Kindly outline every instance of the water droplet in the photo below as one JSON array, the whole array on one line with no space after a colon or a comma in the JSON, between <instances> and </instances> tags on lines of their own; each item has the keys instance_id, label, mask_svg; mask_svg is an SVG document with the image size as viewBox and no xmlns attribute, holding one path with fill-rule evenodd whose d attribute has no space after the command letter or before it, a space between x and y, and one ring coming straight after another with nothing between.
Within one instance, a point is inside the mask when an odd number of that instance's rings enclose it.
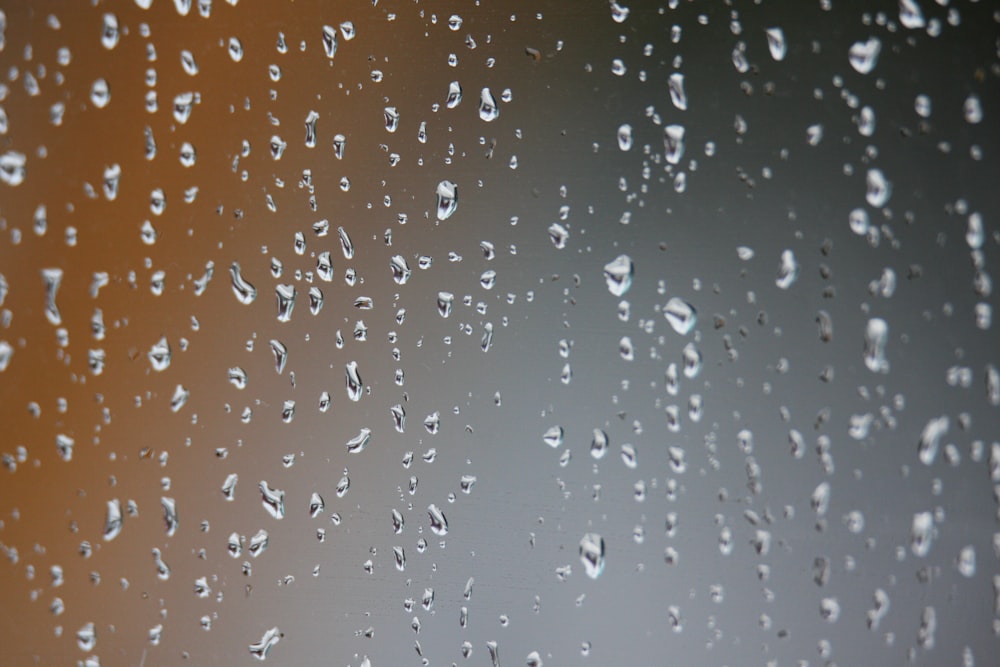
<instances>
[{"instance_id":1,"label":"water droplet","mask_svg":"<svg viewBox=\"0 0 1000 667\"><path fill-rule=\"evenodd\" d=\"M169 343L165 337L161 337L150 349L147 356L153 369L158 372L162 372L171 366L172 352Z\"/></svg>"},{"instance_id":2,"label":"water droplet","mask_svg":"<svg viewBox=\"0 0 1000 667\"><path fill-rule=\"evenodd\" d=\"M14 151L8 151L0 156L0 181L11 186L19 186L23 181L26 174L26 156L22 153Z\"/></svg>"},{"instance_id":3,"label":"water droplet","mask_svg":"<svg viewBox=\"0 0 1000 667\"><path fill-rule=\"evenodd\" d=\"M669 300L664 309L664 315L668 322L675 331L682 335L687 335L695 327L697 320L697 316L696 311L692 305L676 297L674 297Z\"/></svg>"},{"instance_id":4,"label":"water droplet","mask_svg":"<svg viewBox=\"0 0 1000 667\"><path fill-rule=\"evenodd\" d=\"M111 95L109 85L106 80L102 78L98 78L93 82L90 93L90 99L93 105L99 109L103 109L109 104Z\"/></svg>"},{"instance_id":5,"label":"water droplet","mask_svg":"<svg viewBox=\"0 0 1000 667\"><path fill-rule=\"evenodd\" d=\"M925 557L929 552L932 545L934 529L934 520L931 512L922 512L914 514L911 531L911 537L910 546L913 553L919 557Z\"/></svg>"},{"instance_id":6,"label":"water droplet","mask_svg":"<svg viewBox=\"0 0 1000 667\"><path fill-rule=\"evenodd\" d=\"M610 1L610 6L612 13L612 18L615 23L623 23L628 17L630 13L630 9L626 6L619 5L615 0Z\"/></svg>"},{"instance_id":7,"label":"water droplet","mask_svg":"<svg viewBox=\"0 0 1000 667\"><path fill-rule=\"evenodd\" d=\"M920 7L915 0L899 0L898 4L900 24L907 29L917 29L924 28L926 24L922 11Z\"/></svg>"},{"instance_id":8,"label":"water droplet","mask_svg":"<svg viewBox=\"0 0 1000 667\"><path fill-rule=\"evenodd\" d=\"M120 501L117 498L107 501L106 517L103 535L104 541L110 541L116 538L120 533L123 525Z\"/></svg>"},{"instance_id":9,"label":"water droplet","mask_svg":"<svg viewBox=\"0 0 1000 667\"><path fill-rule=\"evenodd\" d=\"M564 429L558 425L554 425L546 430L546 431L543 435L543 439L544 443L553 448L556 448L562 445L564 441Z\"/></svg>"},{"instance_id":10,"label":"water droplet","mask_svg":"<svg viewBox=\"0 0 1000 667\"><path fill-rule=\"evenodd\" d=\"M346 443L347 451L350 453L359 453L365 449L371 440L371 430L368 428L363 428L359 431L358 435L352 438Z\"/></svg>"},{"instance_id":11,"label":"water droplet","mask_svg":"<svg viewBox=\"0 0 1000 667\"><path fill-rule=\"evenodd\" d=\"M161 497L161 506L163 511L167 537L172 537L175 533L179 523L175 498L165 497Z\"/></svg>"},{"instance_id":12,"label":"water droplet","mask_svg":"<svg viewBox=\"0 0 1000 667\"><path fill-rule=\"evenodd\" d=\"M250 556L257 558L266 550L269 545L269 535L267 531L263 529L259 529L250 539L248 549Z\"/></svg>"},{"instance_id":13,"label":"water droplet","mask_svg":"<svg viewBox=\"0 0 1000 667\"><path fill-rule=\"evenodd\" d=\"M111 50L118 44L120 36L119 23L115 14L106 12L103 16L103 22L101 38L102 46L106 49Z\"/></svg>"},{"instance_id":14,"label":"water droplet","mask_svg":"<svg viewBox=\"0 0 1000 667\"><path fill-rule=\"evenodd\" d=\"M458 80L450 82L446 102L447 108L452 109L456 108L461 102L463 95L463 91L460 83Z\"/></svg>"},{"instance_id":15,"label":"water droplet","mask_svg":"<svg viewBox=\"0 0 1000 667\"><path fill-rule=\"evenodd\" d=\"M618 128L617 138L619 147L621 151L628 151L632 148L633 142L633 136L632 125L625 123Z\"/></svg>"},{"instance_id":16,"label":"water droplet","mask_svg":"<svg viewBox=\"0 0 1000 667\"><path fill-rule=\"evenodd\" d=\"M794 284L798 277L799 273L799 267L794 254L792 250L787 249L782 252L778 271L775 279L775 283L780 289L787 290Z\"/></svg>"},{"instance_id":17,"label":"water droplet","mask_svg":"<svg viewBox=\"0 0 1000 667\"><path fill-rule=\"evenodd\" d=\"M345 365L345 381L347 393L350 400L356 402L360 400L363 390L363 383L359 371L357 361L351 361Z\"/></svg>"},{"instance_id":18,"label":"water droplet","mask_svg":"<svg viewBox=\"0 0 1000 667\"><path fill-rule=\"evenodd\" d=\"M637 452L635 446L629 443L623 443L621 447L621 455L623 463L630 469L635 469L638 463L637 458Z\"/></svg>"},{"instance_id":19,"label":"water droplet","mask_svg":"<svg viewBox=\"0 0 1000 667\"><path fill-rule=\"evenodd\" d=\"M447 535L449 528L447 519L441 510L435 504L430 504L427 509L430 520L430 526L433 533L438 536L443 536Z\"/></svg>"},{"instance_id":20,"label":"water droplet","mask_svg":"<svg viewBox=\"0 0 1000 667\"><path fill-rule=\"evenodd\" d=\"M787 46L782 28L778 27L766 28L766 37L771 57L776 61L783 61L787 52Z\"/></svg>"},{"instance_id":21,"label":"water droplet","mask_svg":"<svg viewBox=\"0 0 1000 667\"><path fill-rule=\"evenodd\" d=\"M338 47L338 41L337 30L331 26L325 24L322 28L322 42L325 54L330 59L334 58Z\"/></svg>"},{"instance_id":22,"label":"water droplet","mask_svg":"<svg viewBox=\"0 0 1000 667\"><path fill-rule=\"evenodd\" d=\"M602 459L608 450L609 442L607 433L600 429L593 429L592 441L590 448L590 453L594 459Z\"/></svg>"},{"instance_id":23,"label":"water droplet","mask_svg":"<svg viewBox=\"0 0 1000 667\"><path fill-rule=\"evenodd\" d=\"M628 291L631 286L634 275L634 266L631 258L627 255L621 255L604 266L604 275L609 292L616 297L621 297Z\"/></svg>"},{"instance_id":24,"label":"water droplet","mask_svg":"<svg viewBox=\"0 0 1000 667\"><path fill-rule=\"evenodd\" d=\"M821 599L820 608L820 615L822 619L830 623L836 622L839 618L841 611L840 605L837 599L832 597L831 597Z\"/></svg>"},{"instance_id":25,"label":"water droplet","mask_svg":"<svg viewBox=\"0 0 1000 667\"><path fill-rule=\"evenodd\" d=\"M675 72L670 75L668 82L668 88L672 103L678 110L685 111L688 107L688 100L685 89L685 78L683 73Z\"/></svg>"},{"instance_id":26,"label":"water droplet","mask_svg":"<svg viewBox=\"0 0 1000 667\"><path fill-rule=\"evenodd\" d=\"M963 103L963 114L966 121L971 124L977 124L981 122L983 118L983 113L980 98L974 94L970 94Z\"/></svg>"},{"instance_id":27,"label":"water droplet","mask_svg":"<svg viewBox=\"0 0 1000 667\"><path fill-rule=\"evenodd\" d=\"M665 157L668 163L674 165L679 164L683 156L685 149L685 144L684 139L686 131L684 126L676 124L672 124L664 127L664 137Z\"/></svg>"},{"instance_id":28,"label":"water droplet","mask_svg":"<svg viewBox=\"0 0 1000 667\"><path fill-rule=\"evenodd\" d=\"M587 575L591 578L595 579L600 576L605 567L605 544L603 539L598 533L586 533L581 540L579 546L579 554Z\"/></svg>"},{"instance_id":29,"label":"water droplet","mask_svg":"<svg viewBox=\"0 0 1000 667\"><path fill-rule=\"evenodd\" d=\"M871 72L877 64L882 45L881 41L875 37L870 37L866 42L855 42L849 49L848 55L850 64L858 73L867 74Z\"/></svg>"},{"instance_id":30,"label":"water droplet","mask_svg":"<svg viewBox=\"0 0 1000 667\"><path fill-rule=\"evenodd\" d=\"M280 641L281 633L278 627L273 627L264 633L259 641L252 643L248 646L249 651L254 658L261 661L266 660L272 648Z\"/></svg>"},{"instance_id":31,"label":"water droplet","mask_svg":"<svg viewBox=\"0 0 1000 667\"><path fill-rule=\"evenodd\" d=\"M288 353L287 347L280 340L272 339L268 342L275 360L275 368L277 373L280 374L283 372L285 365L287 361Z\"/></svg>"},{"instance_id":32,"label":"water droplet","mask_svg":"<svg viewBox=\"0 0 1000 667\"><path fill-rule=\"evenodd\" d=\"M879 318L872 318L867 323L864 336L864 347L863 356L866 367L873 372L888 373L890 364L885 355L889 329L886 320Z\"/></svg>"},{"instance_id":33,"label":"water droplet","mask_svg":"<svg viewBox=\"0 0 1000 667\"><path fill-rule=\"evenodd\" d=\"M269 485L267 481L262 480L258 486L262 496L262 505L269 514L276 519L283 519L285 515L285 508L284 504L285 492L279 489L273 488Z\"/></svg>"},{"instance_id":34,"label":"water droplet","mask_svg":"<svg viewBox=\"0 0 1000 667\"><path fill-rule=\"evenodd\" d=\"M495 120L499 117L499 108L496 100L488 87L484 87L481 91L479 107L479 115L482 121L491 122Z\"/></svg>"},{"instance_id":35,"label":"water droplet","mask_svg":"<svg viewBox=\"0 0 1000 667\"><path fill-rule=\"evenodd\" d=\"M384 121L386 130L391 133L395 132L398 128L400 117L399 113L396 107L384 107Z\"/></svg>"},{"instance_id":36,"label":"water droplet","mask_svg":"<svg viewBox=\"0 0 1000 667\"><path fill-rule=\"evenodd\" d=\"M56 302L57 295L62 282L63 272L62 268L48 268L40 270L45 287L45 316L50 323L56 326L60 325L62 321L60 312Z\"/></svg>"},{"instance_id":37,"label":"water droplet","mask_svg":"<svg viewBox=\"0 0 1000 667\"><path fill-rule=\"evenodd\" d=\"M940 445L940 439L949 431L950 421L947 416L941 416L939 417L930 419L926 424L920 436L918 446L918 455L921 462L925 465L932 465L938 453Z\"/></svg>"},{"instance_id":38,"label":"water droplet","mask_svg":"<svg viewBox=\"0 0 1000 667\"><path fill-rule=\"evenodd\" d=\"M974 545L967 545L961 549L958 559L957 568L961 575L967 578L971 578L975 576L976 570L976 554Z\"/></svg>"},{"instance_id":39,"label":"water droplet","mask_svg":"<svg viewBox=\"0 0 1000 667\"><path fill-rule=\"evenodd\" d=\"M334 156L339 160L343 158L346 145L346 139L345 135L339 133L334 136L333 141Z\"/></svg>"},{"instance_id":40,"label":"water droplet","mask_svg":"<svg viewBox=\"0 0 1000 667\"><path fill-rule=\"evenodd\" d=\"M883 173L880 169L871 169L867 171L866 182L867 189L866 194L866 201L872 206L876 208L880 208L886 204L891 195L891 184L885 177Z\"/></svg>"},{"instance_id":41,"label":"water droplet","mask_svg":"<svg viewBox=\"0 0 1000 667\"><path fill-rule=\"evenodd\" d=\"M557 249L561 249L565 248L569 237L569 232L565 227L558 223L552 223L548 229L549 238L553 244Z\"/></svg>"},{"instance_id":42,"label":"water droplet","mask_svg":"<svg viewBox=\"0 0 1000 667\"><path fill-rule=\"evenodd\" d=\"M458 186L454 183L448 180L443 180L438 185L436 191L437 202L436 217L440 222L449 218L455 213L458 203Z\"/></svg>"},{"instance_id":43,"label":"water droplet","mask_svg":"<svg viewBox=\"0 0 1000 667\"><path fill-rule=\"evenodd\" d=\"M228 501L233 501L235 498L235 491L238 481L238 475L235 473L230 473L226 478L221 488L221 491L224 497Z\"/></svg>"},{"instance_id":44,"label":"water droplet","mask_svg":"<svg viewBox=\"0 0 1000 667\"><path fill-rule=\"evenodd\" d=\"M241 272L241 268L238 262L233 262L230 268L230 272L233 291L240 303L247 305L251 304L256 298L257 294L256 288L250 283L244 279Z\"/></svg>"},{"instance_id":45,"label":"water droplet","mask_svg":"<svg viewBox=\"0 0 1000 667\"><path fill-rule=\"evenodd\" d=\"M244 49L242 43L236 36L228 38L228 53L233 62L239 62L243 59L244 53Z\"/></svg>"},{"instance_id":46,"label":"water droplet","mask_svg":"<svg viewBox=\"0 0 1000 667\"><path fill-rule=\"evenodd\" d=\"M390 260L390 267L392 272L394 283L401 285L406 284L410 279L412 272L406 259L400 255L394 255Z\"/></svg>"},{"instance_id":47,"label":"water droplet","mask_svg":"<svg viewBox=\"0 0 1000 667\"><path fill-rule=\"evenodd\" d=\"M277 301L277 320L280 322L289 322L294 308L297 293L294 285L288 284L278 284L275 289Z\"/></svg>"},{"instance_id":48,"label":"water droplet","mask_svg":"<svg viewBox=\"0 0 1000 667\"><path fill-rule=\"evenodd\" d=\"M94 623L87 623L79 629L77 633L77 643L80 650L85 651L92 651L96 645L96 633Z\"/></svg>"},{"instance_id":49,"label":"water droplet","mask_svg":"<svg viewBox=\"0 0 1000 667\"><path fill-rule=\"evenodd\" d=\"M438 292L437 299L437 309L442 318L446 318L450 316L452 309L454 300L454 296L451 292Z\"/></svg>"}]
</instances>

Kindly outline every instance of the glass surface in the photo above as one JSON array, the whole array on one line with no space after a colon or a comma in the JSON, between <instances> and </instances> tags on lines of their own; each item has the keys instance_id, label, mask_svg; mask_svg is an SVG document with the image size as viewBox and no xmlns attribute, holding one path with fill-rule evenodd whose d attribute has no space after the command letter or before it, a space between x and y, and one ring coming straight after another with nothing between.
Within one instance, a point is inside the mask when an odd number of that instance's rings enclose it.
<instances>
[{"instance_id":1,"label":"glass surface","mask_svg":"<svg viewBox=\"0 0 1000 667\"><path fill-rule=\"evenodd\" d=\"M991 275L1000 258L998 8L990 1L781 2L387 2L151 0L82 3L0 1L0 551L0 642L4 664L391 665L992 665L1000 648L1000 362Z\"/></svg>"}]
</instances>

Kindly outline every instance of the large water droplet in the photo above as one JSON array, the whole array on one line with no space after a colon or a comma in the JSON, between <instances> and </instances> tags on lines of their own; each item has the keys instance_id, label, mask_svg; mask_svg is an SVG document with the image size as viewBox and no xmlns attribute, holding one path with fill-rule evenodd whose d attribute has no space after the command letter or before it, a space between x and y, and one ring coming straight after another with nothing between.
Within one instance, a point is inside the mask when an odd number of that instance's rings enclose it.
<instances>
[{"instance_id":1,"label":"large water droplet","mask_svg":"<svg viewBox=\"0 0 1000 667\"><path fill-rule=\"evenodd\" d=\"M682 335L687 335L694 327L697 321L696 311L692 305L679 298L675 297L669 300L664 309L664 315L668 322L675 331Z\"/></svg>"},{"instance_id":2,"label":"large water droplet","mask_svg":"<svg viewBox=\"0 0 1000 667\"><path fill-rule=\"evenodd\" d=\"M241 268L238 262L233 262L230 268L230 272L233 291L240 303L247 305L251 304L256 298L257 294L257 290L251 283L244 279L241 272Z\"/></svg>"},{"instance_id":3,"label":"large water droplet","mask_svg":"<svg viewBox=\"0 0 1000 667\"><path fill-rule=\"evenodd\" d=\"M787 46L783 30L779 27L766 28L766 36L769 50L772 57L775 61L780 61L784 60L787 50Z\"/></svg>"},{"instance_id":4,"label":"large water droplet","mask_svg":"<svg viewBox=\"0 0 1000 667\"><path fill-rule=\"evenodd\" d=\"M628 291L631 286L634 275L634 266L631 258L627 255L621 255L604 266L604 275L609 292L616 297L622 296Z\"/></svg>"},{"instance_id":5,"label":"large water droplet","mask_svg":"<svg viewBox=\"0 0 1000 667\"><path fill-rule=\"evenodd\" d=\"M437 203L436 214L437 220L442 221L448 219L455 213L458 203L458 186L454 183L448 180L443 180L438 185L436 191Z\"/></svg>"},{"instance_id":6,"label":"large water droplet","mask_svg":"<svg viewBox=\"0 0 1000 667\"><path fill-rule=\"evenodd\" d=\"M430 526L432 531L435 535L442 536L447 535L449 528L447 519L441 510L434 504L430 504L427 509L430 520Z\"/></svg>"},{"instance_id":7,"label":"large water droplet","mask_svg":"<svg viewBox=\"0 0 1000 667\"><path fill-rule=\"evenodd\" d=\"M875 37L870 37L866 42L855 42L849 49L848 55L851 66L858 72L862 74L867 74L871 72L877 64L882 45L880 40Z\"/></svg>"},{"instance_id":8,"label":"large water droplet","mask_svg":"<svg viewBox=\"0 0 1000 667\"><path fill-rule=\"evenodd\" d=\"M266 660L270 651L280 640L282 634L278 627L273 627L264 633L259 641L250 644L248 648L252 656L256 659L261 661Z\"/></svg>"},{"instance_id":9,"label":"large water droplet","mask_svg":"<svg viewBox=\"0 0 1000 667\"><path fill-rule=\"evenodd\" d=\"M329 25L324 25L322 28L322 42L325 54L330 59L334 58L338 47L338 39L337 30L333 27Z\"/></svg>"},{"instance_id":10,"label":"large water droplet","mask_svg":"<svg viewBox=\"0 0 1000 667\"><path fill-rule=\"evenodd\" d=\"M579 546L579 554L587 575L593 579L599 577L604 570L605 566L605 544L603 539L598 533L586 533L581 540Z\"/></svg>"},{"instance_id":11,"label":"large water droplet","mask_svg":"<svg viewBox=\"0 0 1000 667\"><path fill-rule=\"evenodd\" d=\"M479 115L482 120L487 122L491 122L495 120L499 117L499 108L496 100L488 87L484 87L481 91L479 107Z\"/></svg>"}]
</instances>

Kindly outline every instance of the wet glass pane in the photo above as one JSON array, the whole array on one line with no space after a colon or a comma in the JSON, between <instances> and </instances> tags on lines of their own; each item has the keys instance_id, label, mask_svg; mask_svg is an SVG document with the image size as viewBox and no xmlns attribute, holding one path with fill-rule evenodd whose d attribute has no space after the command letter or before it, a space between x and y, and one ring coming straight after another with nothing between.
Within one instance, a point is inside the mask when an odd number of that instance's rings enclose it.
<instances>
[{"instance_id":1,"label":"wet glass pane","mask_svg":"<svg viewBox=\"0 0 1000 667\"><path fill-rule=\"evenodd\" d=\"M89 2L0 2L0 621L5 664L188 664L417 665L725 665L994 664L1000 631L1000 352L991 276L1000 257L998 8L986 1L791 2L506 2L149 0Z\"/></svg>"}]
</instances>

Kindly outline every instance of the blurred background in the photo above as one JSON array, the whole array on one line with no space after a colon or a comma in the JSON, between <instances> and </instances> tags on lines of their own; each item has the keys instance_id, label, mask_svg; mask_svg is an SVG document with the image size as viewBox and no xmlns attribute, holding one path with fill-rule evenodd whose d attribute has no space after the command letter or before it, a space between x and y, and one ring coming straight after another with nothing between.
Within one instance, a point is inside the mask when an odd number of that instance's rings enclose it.
<instances>
[{"instance_id":1,"label":"blurred background","mask_svg":"<svg viewBox=\"0 0 1000 667\"><path fill-rule=\"evenodd\" d=\"M169 665L178 664L420 665L663 664L721 665L994 664L1000 627L1000 376L991 274L1000 254L997 140L1000 11L990 2L907 0L867 3L587 2L386 2L138 0L131 2L0 2L0 551L0 636L5 664Z\"/></svg>"}]
</instances>

